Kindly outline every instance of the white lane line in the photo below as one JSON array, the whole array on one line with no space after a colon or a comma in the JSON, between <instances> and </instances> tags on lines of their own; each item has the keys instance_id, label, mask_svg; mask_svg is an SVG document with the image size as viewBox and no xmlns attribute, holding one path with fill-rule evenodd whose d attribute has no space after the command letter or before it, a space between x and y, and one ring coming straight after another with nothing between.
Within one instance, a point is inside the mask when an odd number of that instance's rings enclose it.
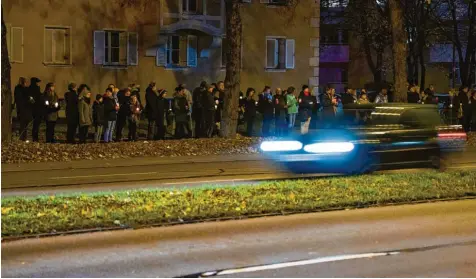
<instances>
[{"instance_id":1,"label":"white lane line","mask_svg":"<svg viewBox=\"0 0 476 279\"><path fill-rule=\"evenodd\" d=\"M325 257L299 261L283 263L265 265L259 266L249 267L237 269L231 269L219 271L211 271L200 274L204 277L215 276L229 275L233 274L253 272L278 269L307 265L322 263L341 261L347 260L367 258L371 258L385 256L390 256L399 254L401 252L386 252L382 253L369 253L361 254L345 255Z\"/></svg>"},{"instance_id":2,"label":"white lane line","mask_svg":"<svg viewBox=\"0 0 476 279\"><path fill-rule=\"evenodd\" d=\"M124 176L142 175L146 175L155 174L158 172L145 172L143 173L129 173L111 174L92 175L75 176L63 177L52 177L48 179L52 180L71 179L80 178L84 178L101 177L105 177Z\"/></svg>"}]
</instances>

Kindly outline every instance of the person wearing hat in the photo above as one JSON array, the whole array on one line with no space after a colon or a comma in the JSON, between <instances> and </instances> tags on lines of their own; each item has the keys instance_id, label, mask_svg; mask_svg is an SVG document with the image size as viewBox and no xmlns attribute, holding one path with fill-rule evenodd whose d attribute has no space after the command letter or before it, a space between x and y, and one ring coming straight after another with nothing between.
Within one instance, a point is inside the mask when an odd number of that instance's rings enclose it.
<instances>
[{"instance_id":1,"label":"person wearing hat","mask_svg":"<svg viewBox=\"0 0 476 279\"><path fill-rule=\"evenodd\" d=\"M176 89L176 95L174 98L175 124L176 122L175 137L179 139L188 137L190 134L190 128L188 124L188 120L189 106L187 99L185 95L185 88L179 86Z\"/></svg>"},{"instance_id":2,"label":"person wearing hat","mask_svg":"<svg viewBox=\"0 0 476 279\"><path fill-rule=\"evenodd\" d=\"M55 132L55 126L58 119L58 112L60 109L59 100L58 96L55 91L55 87L54 83L48 83L46 86L45 91L43 95L43 103L45 107L46 117L46 143L55 143L55 138L54 136Z\"/></svg>"},{"instance_id":3,"label":"person wearing hat","mask_svg":"<svg viewBox=\"0 0 476 279\"><path fill-rule=\"evenodd\" d=\"M43 95L39 85L41 81L38 77L32 77L30 83L29 90L30 100L32 104L33 125L32 128L32 139L35 143L39 141L39 129L40 125L44 118L45 114L45 108L43 104Z\"/></svg>"},{"instance_id":4,"label":"person wearing hat","mask_svg":"<svg viewBox=\"0 0 476 279\"><path fill-rule=\"evenodd\" d=\"M88 86L84 84L79 86L78 92L80 93L78 101L79 119L79 143L85 143L89 132L89 128L93 123L92 111L91 104L91 94L90 90Z\"/></svg>"},{"instance_id":5,"label":"person wearing hat","mask_svg":"<svg viewBox=\"0 0 476 279\"><path fill-rule=\"evenodd\" d=\"M169 103L167 99L166 100L167 95L167 91L163 89L160 89L158 94L157 103L157 114L156 118L157 132L156 138L160 140L165 140L166 129L165 120L165 116L169 106Z\"/></svg>"},{"instance_id":6,"label":"person wearing hat","mask_svg":"<svg viewBox=\"0 0 476 279\"><path fill-rule=\"evenodd\" d=\"M95 99L96 99L93 105L93 124L95 128L95 143L99 143L103 132L103 128L105 123L104 106L103 101L103 97L101 94L97 94Z\"/></svg>"},{"instance_id":7,"label":"person wearing hat","mask_svg":"<svg viewBox=\"0 0 476 279\"><path fill-rule=\"evenodd\" d=\"M314 105L315 99L311 94L309 87L305 85L301 88L303 89L301 94L298 99L299 108L299 112L301 123L301 134L305 134L308 133L311 119L312 117L312 110Z\"/></svg>"}]
</instances>

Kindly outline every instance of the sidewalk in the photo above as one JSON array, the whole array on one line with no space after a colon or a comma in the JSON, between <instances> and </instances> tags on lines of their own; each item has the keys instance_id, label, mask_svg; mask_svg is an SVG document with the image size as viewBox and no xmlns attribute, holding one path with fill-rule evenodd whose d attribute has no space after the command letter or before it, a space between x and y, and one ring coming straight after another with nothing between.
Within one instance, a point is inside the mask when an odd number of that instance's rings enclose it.
<instances>
[{"instance_id":1,"label":"sidewalk","mask_svg":"<svg viewBox=\"0 0 476 279\"><path fill-rule=\"evenodd\" d=\"M9 164L1 164L1 173L15 172L38 171L74 169L108 168L134 166L161 165L169 165L189 163L191 164L215 162L251 161L261 161L266 159L260 154L243 154L239 155L221 155L199 156L160 157L148 157L126 158L113 159L83 160L64 162L51 162L31 163Z\"/></svg>"}]
</instances>

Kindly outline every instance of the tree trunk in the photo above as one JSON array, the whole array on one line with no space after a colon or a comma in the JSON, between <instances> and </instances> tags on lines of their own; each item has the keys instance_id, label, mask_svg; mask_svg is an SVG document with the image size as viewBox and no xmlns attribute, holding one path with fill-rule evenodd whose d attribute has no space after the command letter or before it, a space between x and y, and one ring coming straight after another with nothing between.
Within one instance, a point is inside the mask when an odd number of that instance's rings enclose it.
<instances>
[{"instance_id":1,"label":"tree trunk","mask_svg":"<svg viewBox=\"0 0 476 279\"><path fill-rule=\"evenodd\" d=\"M419 59L421 71L420 86L420 87L423 91L425 89L425 85L426 79L425 81L426 73L426 66L424 58L423 49L423 47L421 47L419 53Z\"/></svg>"},{"instance_id":2,"label":"tree trunk","mask_svg":"<svg viewBox=\"0 0 476 279\"><path fill-rule=\"evenodd\" d=\"M11 67L8 55L7 40L7 32L4 20L3 11L3 4L1 10L1 141L6 142L11 141L12 135L12 121L11 117L12 109L11 77L10 72Z\"/></svg>"},{"instance_id":3,"label":"tree trunk","mask_svg":"<svg viewBox=\"0 0 476 279\"><path fill-rule=\"evenodd\" d=\"M240 81L241 61L242 26L241 16L240 1L236 0L225 0L226 20L226 36L228 45L226 54L227 60L226 68L225 87L224 105L221 126L221 136L227 138L234 138L236 135L238 115L239 103Z\"/></svg>"},{"instance_id":4,"label":"tree trunk","mask_svg":"<svg viewBox=\"0 0 476 279\"><path fill-rule=\"evenodd\" d=\"M394 78L394 98L393 98L395 102L407 102L407 72L406 57L407 53L406 44L406 37L405 35L402 8L398 0L389 0L390 13L391 21L391 26L393 42L392 48L393 52Z\"/></svg>"}]
</instances>

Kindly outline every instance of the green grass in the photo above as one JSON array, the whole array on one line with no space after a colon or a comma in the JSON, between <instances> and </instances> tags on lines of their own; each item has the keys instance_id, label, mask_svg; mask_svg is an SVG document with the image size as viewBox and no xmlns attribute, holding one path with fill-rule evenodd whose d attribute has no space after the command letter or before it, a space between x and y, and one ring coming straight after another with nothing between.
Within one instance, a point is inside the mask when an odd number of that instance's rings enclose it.
<instances>
[{"instance_id":1,"label":"green grass","mask_svg":"<svg viewBox=\"0 0 476 279\"><path fill-rule=\"evenodd\" d=\"M433 171L423 171L420 173L373 175L305 180L289 180L277 182L265 182L254 186L246 185L231 187L210 186L197 188L181 189L142 190L60 196L41 196L33 198L2 198L2 236L15 236L85 229L124 226L132 227L150 224L166 224L187 221L197 221L218 218L235 218L253 215L301 212L347 207L383 205L388 203L417 201L442 198L453 198L476 195L476 171L452 171L444 173Z\"/></svg>"}]
</instances>

